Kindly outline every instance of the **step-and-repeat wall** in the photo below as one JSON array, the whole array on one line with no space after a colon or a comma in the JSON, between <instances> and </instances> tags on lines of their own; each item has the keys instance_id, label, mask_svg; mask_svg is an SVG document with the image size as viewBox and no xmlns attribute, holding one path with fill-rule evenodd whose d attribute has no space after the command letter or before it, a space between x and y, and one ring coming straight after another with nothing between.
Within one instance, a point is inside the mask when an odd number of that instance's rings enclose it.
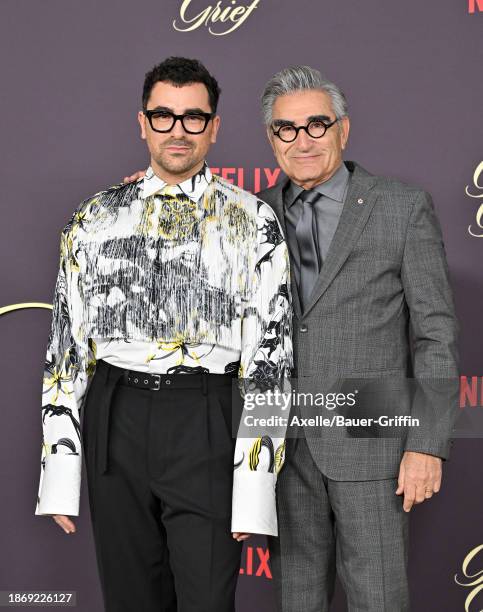
<instances>
[{"instance_id":1,"label":"step-and-repeat wall","mask_svg":"<svg viewBox=\"0 0 483 612\"><path fill-rule=\"evenodd\" d=\"M136 122L144 74L169 54L199 58L218 79L222 89L219 111L222 119L220 135L207 160L217 173L253 192L276 183L280 173L267 142L260 114L260 95L265 82L281 68L298 63L311 65L339 84L348 97L352 127L346 158L355 160L372 173L392 176L421 186L431 193L442 225L461 327L461 410L473 417L483 410L482 317L483 177L482 122L483 78L483 0L406 0L400 3L377 0L103 0L4 0L0 7L1 138L0 307L2 413L1 418L0 590L76 590L78 611L100 612L102 607L84 479L75 535L66 535L51 519L34 516L40 461L40 398L43 363L51 316L50 306L57 270L60 233L76 206L87 196L146 166L149 159ZM413 611L477 611L483 608L482 438L476 433L454 441L451 459L445 466L442 491L430 501L412 509L409 571ZM237 599L239 611L275 612L270 560L264 538L255 538L244 549ZM345 610L344 594L338 585L334 609Z\"/></svg>"}]
</instances>

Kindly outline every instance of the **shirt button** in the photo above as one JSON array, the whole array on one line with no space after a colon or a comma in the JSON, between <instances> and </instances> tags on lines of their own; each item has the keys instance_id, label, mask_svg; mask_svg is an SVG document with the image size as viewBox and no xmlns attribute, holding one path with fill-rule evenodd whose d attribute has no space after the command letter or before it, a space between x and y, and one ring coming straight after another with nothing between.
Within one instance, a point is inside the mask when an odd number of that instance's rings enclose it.
<instances>
[{"instance_id":1,"label":"shirt button","mask_svg":"<svg viewBox=\"0 0 483 612\"><path fill-rule=\"evenodd\" d=\"M307 325L303 324L300 327L300 332L304 333L308 331L308 329Z\"/></svg>"},{"instance_id":2,"label":"shirt button","mask_svg":"<svg viewBox=\"0 0 483 612\"><path fill-rule=\"evenodd\" d=\"M167 385L171 384L171 380L170 379L166 379L165 384L166 382L166 386Z\"/></svg>"}]
</instances>

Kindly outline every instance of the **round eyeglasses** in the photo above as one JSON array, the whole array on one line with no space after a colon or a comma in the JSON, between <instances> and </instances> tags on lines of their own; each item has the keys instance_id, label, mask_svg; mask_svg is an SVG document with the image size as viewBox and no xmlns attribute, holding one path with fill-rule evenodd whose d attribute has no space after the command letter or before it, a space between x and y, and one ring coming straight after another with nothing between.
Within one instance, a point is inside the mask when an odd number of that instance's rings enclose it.
<instances>
[{"instance_id":1,"label":"round eyeglasses","mask_svg":"<svg viewBox=\"0 0 483 612\"><path fill-rule=\"evenodd\" d=\"M272 126L273 134L285 142L291 142L295 141L300 130L304 130L311 138L319 138L323 137L327 130L340 120L337 118L328 124L321 120L312 120L306 125L299 126L297 127L291 124L282 124L276 129Z\"/></svg>"},{"instance_id":2,"label":"round eyeglasses","mask_svg":"<svg viewBox=\"0 0 483 612\"><path fill-rule=\"evenodd\" d=\"M184 131L190 134L199 134L204 132L209 122L215 115L215 113L206 113L202 112L196 113L187 113L178 115L166 110L144 110L143 113L147 118L152 129L157 132L163 133L170 132L173 128L176 122L180 120L183 127Z\"/></svg>"}]
</instances>

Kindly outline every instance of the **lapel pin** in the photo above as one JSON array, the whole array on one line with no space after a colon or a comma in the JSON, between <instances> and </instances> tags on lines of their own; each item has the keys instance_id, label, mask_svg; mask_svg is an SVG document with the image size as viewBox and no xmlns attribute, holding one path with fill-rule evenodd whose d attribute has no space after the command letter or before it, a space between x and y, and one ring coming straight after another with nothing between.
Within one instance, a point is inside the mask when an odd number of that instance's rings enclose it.
<instances>
[{"instance_id":1,"label":"lapel pin","mask_svg":"<svg viewBox=\"0 0 483 612\"><path fill-rule=\"evenodd\" d=\"M363 204L364 202L363 198L359 198L357 201L358 204Z\"/></svg>"}]
</instances>

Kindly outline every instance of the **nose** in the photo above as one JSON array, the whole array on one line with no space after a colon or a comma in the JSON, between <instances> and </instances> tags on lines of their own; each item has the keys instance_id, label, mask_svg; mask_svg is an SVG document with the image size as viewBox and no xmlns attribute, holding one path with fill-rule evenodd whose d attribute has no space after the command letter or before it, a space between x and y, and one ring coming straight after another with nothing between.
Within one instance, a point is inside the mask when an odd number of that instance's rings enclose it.
<instances>
[{"instance_id":1,"label":"nose","mask_svg":"<svg viewBox=\"0 0 483 612\"><path fill-rule=\"evenodd\" d=\"M296 142L298 147L302 149L306 149L310 147L313 141L312 140L305 130L299 130L299 132L295 142Z\"/></svg>"},{"instance_id":2,"label":"nose","mask_svg":"<svg viewBox=\"0 0 483 612\"><path fill-rule=\"evenodd\" d=\"M170 134L176 138L181 138L185 136L186 132L185 132L180 119L175 122Z\"/></svg>"}]
</instances>

